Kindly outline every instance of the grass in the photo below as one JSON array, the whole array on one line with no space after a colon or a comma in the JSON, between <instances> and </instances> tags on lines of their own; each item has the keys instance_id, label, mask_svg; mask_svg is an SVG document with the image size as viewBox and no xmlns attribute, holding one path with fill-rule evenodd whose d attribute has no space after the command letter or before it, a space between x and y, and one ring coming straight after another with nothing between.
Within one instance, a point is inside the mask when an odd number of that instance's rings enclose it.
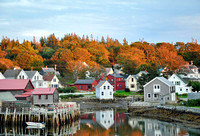
<instances>
[{"instance_id":1,"label":"grass","mask_svg":"<svg viewBox=\"0 0 200 136\"><path fill-rule=\"evenodd\" d=\"M138 95L142 96L144 95L137 92L126 92L123 90L118 91L114 92L114 96L117 97L122 97L133 96Z\"/></svg>"},{"instance_id":2,"label":"grass","mask_svg":"<svg viewBox=\"0 0 200 136\"><path fill-rule=\"evenodd\" d=\"M195 107L191 107L194 108L200 108L200 106L193 106Z\"/></svg>"},{"instance_id":3,"label":"grass","mask_svg":"<svg viewBox=\"0 0 200 136\"><path fill-rule=\"evenodd\" d=\"M181 94L183 95L176 94L177 98L187 98L187 94Z\"/></svg>"}]
</instances>

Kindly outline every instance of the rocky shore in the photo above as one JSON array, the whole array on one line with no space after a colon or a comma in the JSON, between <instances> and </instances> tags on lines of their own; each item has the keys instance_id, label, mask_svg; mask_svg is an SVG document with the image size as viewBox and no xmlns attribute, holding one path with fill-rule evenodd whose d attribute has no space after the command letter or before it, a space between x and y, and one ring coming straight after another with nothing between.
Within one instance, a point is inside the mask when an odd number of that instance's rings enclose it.
<instances>
[{"instance_id":1,"label":"rocky shore","mask_svg":"<svg viewBox=\"0 0 200 136\"><path fill-rule=\"evenodd\" d=\"M182 124L186 126L200 129L200 109L190 108L185 107L167 106L154 106L146 107L148 106L142 107L137 106L133 107L129 107L128 112L129 112L131 116L139 116L153 118L168 122L178 123Z\"/></svg>"}]
</instances>

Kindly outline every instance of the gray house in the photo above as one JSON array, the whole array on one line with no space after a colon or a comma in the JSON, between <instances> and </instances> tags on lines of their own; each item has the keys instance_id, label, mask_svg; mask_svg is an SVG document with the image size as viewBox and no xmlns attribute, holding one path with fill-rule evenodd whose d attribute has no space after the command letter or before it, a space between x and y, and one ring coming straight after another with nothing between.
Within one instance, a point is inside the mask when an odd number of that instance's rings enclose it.
<instances>
[{"instance_id":1,"label":"gray house","mask_svg":"<svg viewBox=\"0 0 200 136\"><path fill-rule=\"evenodd\" d=\"M147 102L160 102L160 100L163 100L164 102L168 102L172 103L176 101L175 89L175 85L166 79L167 78L161 77L155 77L155 78L151 80L151 81L144 85L144 101Z\"/></svg>"},{"instance_id":2,"label":"gray house","mask_svg":"<svg viewBox=\"0 0 200 136\"><path fill-rule=\"evenodd\" d=\"M57 103L59 102L59 94L56 88L39 88L35 89L32 93L32 102L34 105L45 106Z\"/></svg>"}]
</instances>

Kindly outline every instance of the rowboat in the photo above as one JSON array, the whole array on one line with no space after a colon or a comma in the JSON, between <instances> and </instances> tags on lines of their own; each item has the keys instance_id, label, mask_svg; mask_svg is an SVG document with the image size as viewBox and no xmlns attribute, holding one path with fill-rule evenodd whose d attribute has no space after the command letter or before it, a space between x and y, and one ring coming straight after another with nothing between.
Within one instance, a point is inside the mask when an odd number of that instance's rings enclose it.
<instances>
[{"instance_id":1,"label":"rowboat","mask_svg":"<svg viewBox=\"0 0 200 136\"><path fill-rule=\"evenodd\" d=\"M29 126L40 127L45 127L45 123L41 122L43 123L31 122L27 122L25 123Z\"/></svg>"}]
</instances>

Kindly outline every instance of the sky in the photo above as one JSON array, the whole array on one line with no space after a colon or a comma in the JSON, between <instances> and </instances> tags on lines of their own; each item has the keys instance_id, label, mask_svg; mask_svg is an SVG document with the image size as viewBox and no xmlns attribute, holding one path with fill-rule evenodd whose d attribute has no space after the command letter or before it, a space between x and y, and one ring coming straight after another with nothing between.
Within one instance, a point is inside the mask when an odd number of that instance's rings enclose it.
<instances>
[{"instance_id":1,"label":"sky","mask_svg":"<svg viewBox=\"0 0 200 136\"><path fill-rule=\"evenodd\" d=\"M71 33L75 33L82 37L82 35L86 35L90 36L92 34L94 38L100 40L102 36L106 37L109 36L122 42L125 37L129 44L138 41L141 39L150 43L167 42L171 43L180 42L191 42L192 38L197 40L200 44L200 0L0 0L0 40L6 36L11 39L17 39L21 42L24 40L32 40L34 35L38 41L41 36L48 36L53 33L60 39L66 34Z\"/></svg>"}]
</instances>

